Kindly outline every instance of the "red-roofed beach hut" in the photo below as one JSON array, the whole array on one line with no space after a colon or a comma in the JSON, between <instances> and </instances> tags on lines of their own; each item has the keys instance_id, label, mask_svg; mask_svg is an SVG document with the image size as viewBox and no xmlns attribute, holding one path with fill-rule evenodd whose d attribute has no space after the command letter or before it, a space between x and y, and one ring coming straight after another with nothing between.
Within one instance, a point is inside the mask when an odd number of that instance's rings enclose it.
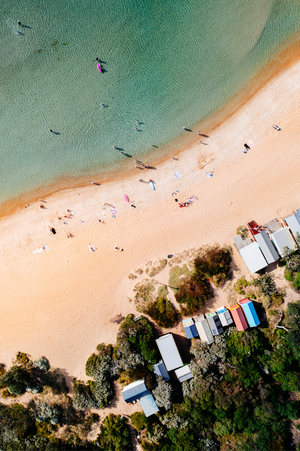
<instances>
[{"instance_id":1,"label":"red-roofed beach hut","mask_svg":"<svg viewBox=\"0 0 300 451\"><path fill-rule=\"evenodd\" d=\"M248 327L248 325L241 306L237 304L232 305L227 308L230 310L233 319L238 331L243 331L247 329Z\"/></svg>"}]
</instances>

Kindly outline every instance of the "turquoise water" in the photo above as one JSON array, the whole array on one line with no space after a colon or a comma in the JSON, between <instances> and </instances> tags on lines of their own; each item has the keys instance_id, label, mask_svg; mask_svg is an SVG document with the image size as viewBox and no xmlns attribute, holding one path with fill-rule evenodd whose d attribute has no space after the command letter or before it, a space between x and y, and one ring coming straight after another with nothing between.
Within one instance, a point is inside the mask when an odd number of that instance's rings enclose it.
<instances>
[{"instance_id":1,"label":"turquoise water","mask_svg":"<svg viewBox=\"0 0 300 451\"><path fill-rule=\"evenodd\" d=\"M298 0L189 0L113 0L63 0L50 2L43 0L24 0L17 2L2 0L0 7L0 59L1 63L0 78L0 203L26 192L52 183L64 177L83 177L96 173L109 171L127 158L112 148L115 145L131 155L140 157L151 149L150 143L157 145L160 149L183 133L183 125L191 127L214 112L237 92L275 55L296 39L300 21L300 5ZM104 72L98 73L95 57L101 59ZM21 28L16 24L19 19L22 23ZM101 107L100 102L107 104L106 108ZM50 128L59 134L50 133Z\"/></svg>"}]
</instances>

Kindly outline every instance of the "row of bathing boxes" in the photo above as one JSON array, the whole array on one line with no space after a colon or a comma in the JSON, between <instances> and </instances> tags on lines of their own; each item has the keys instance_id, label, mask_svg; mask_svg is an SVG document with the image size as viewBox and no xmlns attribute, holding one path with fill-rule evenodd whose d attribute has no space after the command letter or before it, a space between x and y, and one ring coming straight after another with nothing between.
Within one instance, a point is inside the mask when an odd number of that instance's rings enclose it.
<instances>
[{"instance_id":1,"label":"row of bathing boxes","mask_svg":"<svg viewBox=\"0 0 300 451\"><path fill-rule=\"evenodd\" d=\"M209 344L214 343L214 336L221 335L224 331L223 327L225 327L234 324L238 331L243 331L251 327L255 327L260 324L253 302L247 298L241 300L237 303L227 308L223 307L219 308L216 312L209 313L204 316L203 314L193 318L189 318L182 321L187 338L191 339L199 336L202 341Z\"/></svg>"}]
</instances>

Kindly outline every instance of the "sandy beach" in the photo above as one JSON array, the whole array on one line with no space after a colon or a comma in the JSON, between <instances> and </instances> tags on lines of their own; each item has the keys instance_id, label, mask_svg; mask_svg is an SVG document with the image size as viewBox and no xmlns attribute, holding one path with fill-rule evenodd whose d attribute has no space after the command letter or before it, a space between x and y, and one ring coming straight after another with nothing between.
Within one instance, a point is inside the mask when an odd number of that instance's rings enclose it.
<instances>
[{"instance_id":1,"label":"sandy beach","mask_svg":"<svg viewBox=\"0 0 300 451\"><path fill-rule=\"evenodd\" d=\"M277 74L234 113L213 130L201 129L202 136L193 131L193 144L182 148L158 165L155 170L138 170L118 180L58 192L17 211L0 221L1 301L2 305L0 347L1 362L10 365L12 359L18 351L27 352L34 358L45 354L53 367L63 368L70 380L74 377L85 379L84 369L87 358L95 349L98 343L115 343L117 326L108 320L112 315L134 313L134 305L127 300L131 295L132 282L127 278L130 273L144 266L150 260L154 262L178 252L205 244L219 243L231 245L237 228L253 219L261 224L275 217L284 217L300 207L299 154L300 88L300 61L298 60ZM195 195L198 199L189 208L179 208L172 195L177 189L179 202ZM248 275L247 268L235 250L234 259L242 274ZM250 149L246 155L241 150L245 142L251 142ZM32 252L46 244L50 249L40 253ZM113 205L116 212L113 217L108 205L103 209L105 203ZM137 208L133 208L124 199L125 193ZM155 191L147 183L150 178L154 181ZM52 235L48 227L54 227L58 233ZM278 133L273 127L274 123L282 128ZM214 310L219 302L217 298L211 306ZM89 244L94 246L96 252L89 252ZM66 210L75 211L69 219L63 216L70 216ZM174 175L177 170L182 175L177 180ZM206 172L213 172L213 177L207 177ZM67 238L67 233L71 233L74 238ZM115 246L125 249L115 251Z\"/></svg>"}]
</instances>

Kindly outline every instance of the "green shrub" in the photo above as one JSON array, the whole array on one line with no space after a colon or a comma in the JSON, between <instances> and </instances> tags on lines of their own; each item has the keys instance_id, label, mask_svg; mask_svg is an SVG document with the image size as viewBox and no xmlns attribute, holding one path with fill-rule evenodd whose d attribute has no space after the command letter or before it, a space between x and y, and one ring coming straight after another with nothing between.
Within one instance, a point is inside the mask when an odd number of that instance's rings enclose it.
<instances>
[{"instance_id":1,"label":"green shrub","mask_svg":"<svg viewBox=\"0 0 300 451\"><path fill-rule=\"evenodd\" d=\"M293 288L297 290L300 290L300 272L297 272L295 276L295 278L293 282Z\"/></svg>"},{"instance_id":2,"label":"green shrub","mask_svg":"<svg viewBox=\"0 0 300 451\"><path fill-rule=\"evenodd\" d=\"M175 296L176 301L180 304L181 308L181 312L183 316L187 316L194 313L198 312L208 299L212 296L212 292L210 284L207 278L199 275L198 277L192 275L184 284L180 286Z\"/></svg>"},{"instance_id":3,"label":"green shrub","mask_svg":"<svg viewBox=\"0 0 300 451\"><path fill-rule=\"evenodd\" d=\"M135 412L135 413L131 415L131 422L134 427L137 431L139 431L146 428L147 426L147 418L144 413L145 412Z\"/></svg>"},{"instance_id":4,"label":"green shrub","mask_svg":"<svg viewBox=\"0 0 300 451\"><path fill-rule=\"evenodd\" d=\"M76 410L85 410L91 408L98 409L99 407L97 402L94 397L92 393L89 385L87 385L81 381L74 378L73 381L73 394L74 392L73 400L73 404Z\"/></svg>"},{"instance_id":5,"label":"green shrub","mask_svg":"<svg viewBox=\"0 0 300 451\"><path fill-rule=\"evenodd\" d=\"M287 269L285 267L284 274L285 279L291 282L295 281L294 280L293 273Z\"/></svg>"},{"instance_id":6,"label":"green shrub","mask_svg":"<svg viewBox=\"0 0 300 451\"><path fill-rule=\"evenodd\" d=\"M229 278L230 274L230 266L232 258L230 248L221 248L217 247L210 250L202 257L196 258L194 262L197 276L204 275L212 279L213 283L217 286L222 284Z\"/></svg>"},{"instance_id":7,"label":"green shrub","mask_svg":"<svg viewBox=\"0 0 300 451\"><path fill-rule=\"evenodd\" d=\"M252 284L243 277L236 281L234 285L234 289L236 290L238 294L242 295L246 295L244 288Z\"/></svg>"},{"instance_id":8,"label":"green shrub","mask_svg":"<svg viewBox=\"0 0 300 451\"><path fill-rule=\"evenodd\" d=\"M160 327L169 328L173 327L178 321L179 315L177 311L172 304L167 298L158 298L154 303L150 305L146 312Z\"/></svg>"},{"instance_id":9,"label":"green shrub","mask_svg":"<svg viewBox=\"0 0 300 451\"><path fill-rule=\"evenodd\" d=\"M25 367L30 361L30 360L27 354L19 351L17 354L15 359L14 362L15 363Z\"/></svg>"},{"instance_id":10,"label":"green shrub","mask_svg":"<svg viewBox=\"0 0 300 451\"><path fill-rule=\"evenodd\" d=\"M153 323L150 322L146 317L142 316L138 321L134 321L134 315L129 313L120 325L119 330L117 336L117 341L120 345L123 341L128 342L132 351L136 351L141 354L146 362L150 364L151 370L153 364L157 361L158 357L157 347L155 342L154 329Z\"/></svg>"},{"instance_id":11,"label":"green shrub","mask_svg":"<svg viewBox=\"0 0 300 451\"><path fill-rule=\"evenodd\" d=\"M247 227L243 226L239 226L236 231L236 233L242 237L244 239L248 238L247 237L248 231Z\"/></svg>"},{"instance_id":12,"label":"green shrub","mask_svg":"<svg viewBox=\"0 0 300 451\"><path fill-rule=\"evenodd\" d=\"M125 419L118 415L109 414L104 420L100 428L100 433L97 437L97 443L100 450L111 451L122 451L130 449L130 436L128 428Z\"/></svg>"},{"instance_id":13,"label":"green shrub","mask_svg":"<svg viewBox=\"0 0 300 451\"><path fill-rule=\"evenodd\" d=\"M50 368L49 360L44 357L40 357L34 361L33 364L34 367L39 369L43 371L48 371Z\"/></svg>"},{"instance_id":14,"label":"green shrub","mask_svg":"<svg viewBox=\"0 0 300 451\"><path fill-rule=\"evenodd\" d=\"M7 387L9 392L17 395L21 395L25 393L28 384L30 380L30 376L27 370L26 370L20 366L13 366L1 377L0 381L1 387Z\"/></svg>"}]
</instances>

